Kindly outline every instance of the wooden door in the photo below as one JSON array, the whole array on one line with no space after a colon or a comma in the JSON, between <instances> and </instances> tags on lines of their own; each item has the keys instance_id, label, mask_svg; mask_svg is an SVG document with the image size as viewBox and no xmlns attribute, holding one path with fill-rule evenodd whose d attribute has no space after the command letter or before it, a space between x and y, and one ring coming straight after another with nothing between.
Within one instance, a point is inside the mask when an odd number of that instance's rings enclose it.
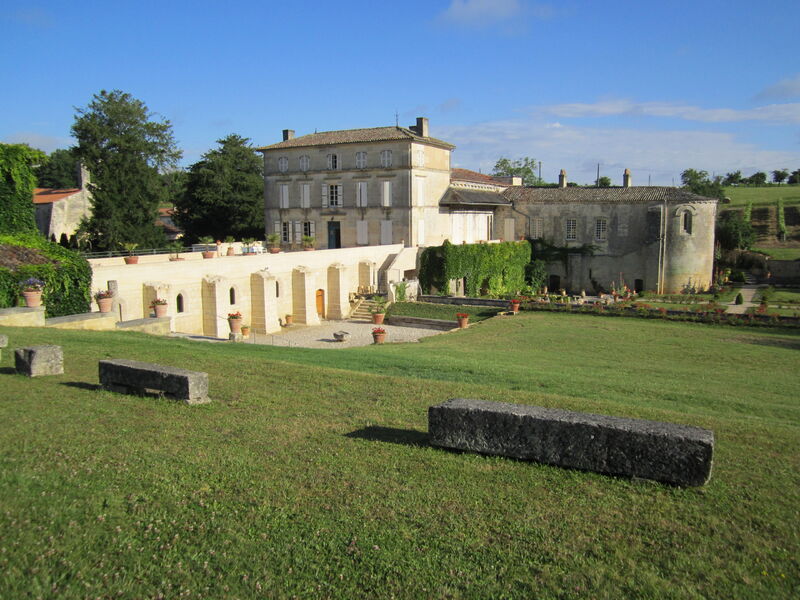
<instances>
[{"instance_id":1,"label":"wooden door","mask_svg":"<svg viewBox=\"0 0 800 600\"><path fill-rule=\"evenodd\" d=\"M325 318L325 307L324 290L319 288L316 292L316 307L317 313L320 318Z\"/></svg>"}]
</instances>

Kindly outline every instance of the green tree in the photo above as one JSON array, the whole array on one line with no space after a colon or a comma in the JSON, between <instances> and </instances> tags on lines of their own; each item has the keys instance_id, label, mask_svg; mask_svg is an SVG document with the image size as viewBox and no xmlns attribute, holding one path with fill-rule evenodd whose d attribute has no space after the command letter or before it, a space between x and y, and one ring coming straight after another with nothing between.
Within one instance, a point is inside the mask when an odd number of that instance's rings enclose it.
<instances>
[{"instance_id":1,"label":"green tree","mask_svg":"<svg viewBox=\"0 0 800 600\"><path fill-rule=\"evenodd\" d=\"M709 178L707 171L702 170L686 169L681 174L681 180L684 186L694 193L702 196L722 199L724 195L720 177L715 177L713 180Z\"/></svg>"},{"instance_id":2,"label":"green tree","mask_svg":"<svg viewBox=\"0 0 800 600\"><path fill-rule=\"evenodd\" d=\"M536 161L534 158L526 157L520 159L512 160L501 157L495 164L492 174L496 176L517 176L522 177L523 185L530 186L540 185L542 181L536 174Z\"/></svg>"},{"instance_id":3,"label":"green tree","mask_svg":"<svg viewBox=\"0 0 800 600\"><path fill-rule=\"evenodd\" d=\"M164 245L163 231L155 225L158 208L166 192L159 177L159 170L174 166L182 154L176 147L170 122L161 118L156 119L144 103L119 90L109 92L102 90L85 109L78 109L72 132L77 141L76 154L86 166L92 177L93 215L80 226L88 235L95 247L102 249L117 249L122 243L136 243L143 248Z\"/></svg>"},{"instance_id":4,"label":"green tree","mask_svg":"<svg viewBox=\"0 0 800 600\"><path fill-rule=\"evenodd\" d=\"M752 175L746 180L747 183L753 185L758 186L766 184L767 180L767 175L763 172L757 172Z\"/></svg>"},{"instance_id":5,"label":"green tree","mask_svg":"<svg viewBox=\"0 0 800 600\"><path fill-rule=\"evenodd\" d=\"M741 249L749 249L755 239L755 234L750 223L744 220L742 214L738 211L727 211L722 213L717 222L716 229L716 238L722 248L726 250Z\"/></svg>"},{"instance_id":6,"label":"green tree","mask_svg":"<svg viewBox=\"0 0 800 600\"><path fill-rule=\"evenodd\" d=\"M604 188L611 187L611 183L612 183L610 178L606 176L603 176L598 179L598 187L602 187Z\"/></svg>"},{"instance_id":7,"label":"green tree","mask_svg":"<svg viewBox=\"0 0 800 600\"><path fill-rule=\"evenodd\" d=\"M44 159L36 170L37 183L38 187L65 189L78 187L78 160L73 150L57 149Z\"/></svg>"},{"instance_id":8,"label":"green tree","mask_svg":"<svg viewBox=\"0 0 800 600\"><path fill-rule=\"evenodd\" d=\"M263 193L264 189L262 161L255 153L248 139L232 134L217 141L220 147L207 151L199 161L190 167L186 183L186 191L176 204L175 221L184 229L187 240L193 241L202 236L210 236L220 239L231 236L241 239L247 237L260 237L264 231Z\"/></svg>"},{"instance_id":9,"label":"green tree","mask_svg":"<svg viewBox=\"0 0 800 600\"><path fill-rule=\"evenodd\" d=\"M800 169L796 169L798 170L793 171L789 177L787 181L788 184L800 184Z\"/></svg>"},{"instance_id":10,"label":"green tree","mask_svg":"<svg viewBox=\"0 0 800 600\"><path fill-rule=\"evenodd\" d=\"M773 170L772 172L773 182L780 184L789 177L789 171L786 169L780 169L778 170Z\"/></svg>"},{"instance_id":11,"label":"green tree","mask_svg":"<svg viewBox=\"0 0 800 600\"><path fill-rule=\"evenodd\" d=\"M35 209L32 201L36 180L34 172L34 166L44 160L45 154L24 144L0 144L0 234L7 234L29 232L38 232L35 220Z\"/></svg>"},{"instance_id":12,"label":"green tree","mask_svg":"<svg viewBox=\"0 0 800 600\"><path fill-rule=\"evenodd\" d=\"M742 180L742 174L740 169L736 171L731 173L727 173L723 181L723 185L728 186L741 184Z\"/></svg>"}]
</instances>

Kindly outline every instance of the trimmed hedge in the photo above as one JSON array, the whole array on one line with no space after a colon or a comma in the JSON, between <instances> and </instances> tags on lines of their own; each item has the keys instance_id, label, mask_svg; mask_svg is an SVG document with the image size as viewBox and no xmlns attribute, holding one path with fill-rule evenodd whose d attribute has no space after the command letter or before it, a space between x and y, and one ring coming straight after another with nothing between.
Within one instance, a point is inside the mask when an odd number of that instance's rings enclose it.
<instances>
[{"instance_id":1,"label":"trimmed hedge","mask_svg":"<svg viewBox=\"0 0 800 600\"><path fill-rule=\"evenodd\" d=\"M90 291L92 272L88 261L78 253L51 242L37 234L19 234L14 235L0 235L0 246L11 246L34 249L48 261L41 264L24 264L12 270L6 267L0 267L0 308L11 307L20 304L20 282L30 277L35 277L45 281L43 300L48 318L86 312L90 309L91 298Z\"/></svg>"},{"instance_id":2,"label":"trimmed hedge","mask_svg":"<svg viewBox=\"0 0 800 600\"><path fill-rule=\"evenodd\" d=\"M472 244L454 245L446 240L442 246L425 248L420 259L420 283L424 292L429 293L434 286L440 293L450 294L449 284L452 279L466 278L466 295L471 296L487 295L498 297L517 293L525 287L525 269L531 259L531 245L527 242L505 242L493 244Z\"/></svg>"}]
</instances>

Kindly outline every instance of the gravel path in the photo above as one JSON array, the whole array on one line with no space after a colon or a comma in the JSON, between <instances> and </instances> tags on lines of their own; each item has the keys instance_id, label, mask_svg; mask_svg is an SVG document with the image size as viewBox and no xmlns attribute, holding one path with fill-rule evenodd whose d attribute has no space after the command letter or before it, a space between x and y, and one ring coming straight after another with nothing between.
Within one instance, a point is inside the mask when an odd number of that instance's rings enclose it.
<instances>
[{"instance_id":1,"label":"gravel path","mask_svg":"<svg viewBox=\"0 0 800 600\"><path fill-rule=\"evenodd\" d=\"M319 326L292 325L275 334L251 334L250 338L241 343L296 347L338 349L369 345L373 343L372 330L375 325L362 321L349 321L327 321ZM415 342L421 338L439 334L444 332L440 330L422 328L382 325L387 332L386 343ZM345 331L351 334L346 342L336 342L332 333L340 331Z\"/></svg>"}]
</instances>

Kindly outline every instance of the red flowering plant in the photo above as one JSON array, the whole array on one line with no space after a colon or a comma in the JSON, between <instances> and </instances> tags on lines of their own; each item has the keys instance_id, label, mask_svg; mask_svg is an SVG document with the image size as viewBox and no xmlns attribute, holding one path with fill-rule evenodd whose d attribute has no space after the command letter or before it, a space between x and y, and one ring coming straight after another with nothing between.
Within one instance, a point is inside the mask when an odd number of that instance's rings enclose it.
<instances>
[{"instance_id":1,"label":"red flowering plant","mask_svg":"<svg viewBox=\"0 0 800 600\"><path fill-rule=\"evenodd\" d=\"M113 297L113 291L109 290L100 290L96 292L95 292L94 296L96 300L104 299Z\"/></svg>"},{"instance_id":2,"label":"red flowering plant","mask_svg":"<svg viewBox=\"0 0 800 600\"><path fill-rule=\"evenodd\" d=\"M456 317L459 318L469 318L469 314L465 313L456 313Z\"/></svg>"},{"instance_id":3,"label":"red flowering plant","mask_svg":"<svg viewBox=\"0 0 800 600\"><path fill-rule=\"evenodd\" d=\"M240 312L238 311L236 311L236 312L228 314L228 319L242 319L242 316Z\"/></svg>"},{"instance_id":4,"label":"red flowering plant","mask_svg":"<svg viewBox=\"0 0 800 600\"><path fill-rule=\"evenodd\" d=\"M164 305L168 304L166 299L156 298L151 302L150 307L150 308L154 308L156 304L157 305Z\"/></svg>"},{"instance_id":5,"label":"red flowering plant","mask_svg":"<svg viewBox=\"0 0 800 600\"><path fill-rule=\"evenodd\" d=\"M375 334L385 334L386 332L385 328L377 327L372 329L372 333Z\"/></svg>"},{"instance_id":6,"label":"red flowering plant","mask_svg":"<svg viewBox=\"0 0 800 600\"><path fill-rule=\"evenodd\" d=\"M520 300L515 298L516 299L512 299L509 301L513 304L520 304Z\"/></svg>"}]
</instances>

